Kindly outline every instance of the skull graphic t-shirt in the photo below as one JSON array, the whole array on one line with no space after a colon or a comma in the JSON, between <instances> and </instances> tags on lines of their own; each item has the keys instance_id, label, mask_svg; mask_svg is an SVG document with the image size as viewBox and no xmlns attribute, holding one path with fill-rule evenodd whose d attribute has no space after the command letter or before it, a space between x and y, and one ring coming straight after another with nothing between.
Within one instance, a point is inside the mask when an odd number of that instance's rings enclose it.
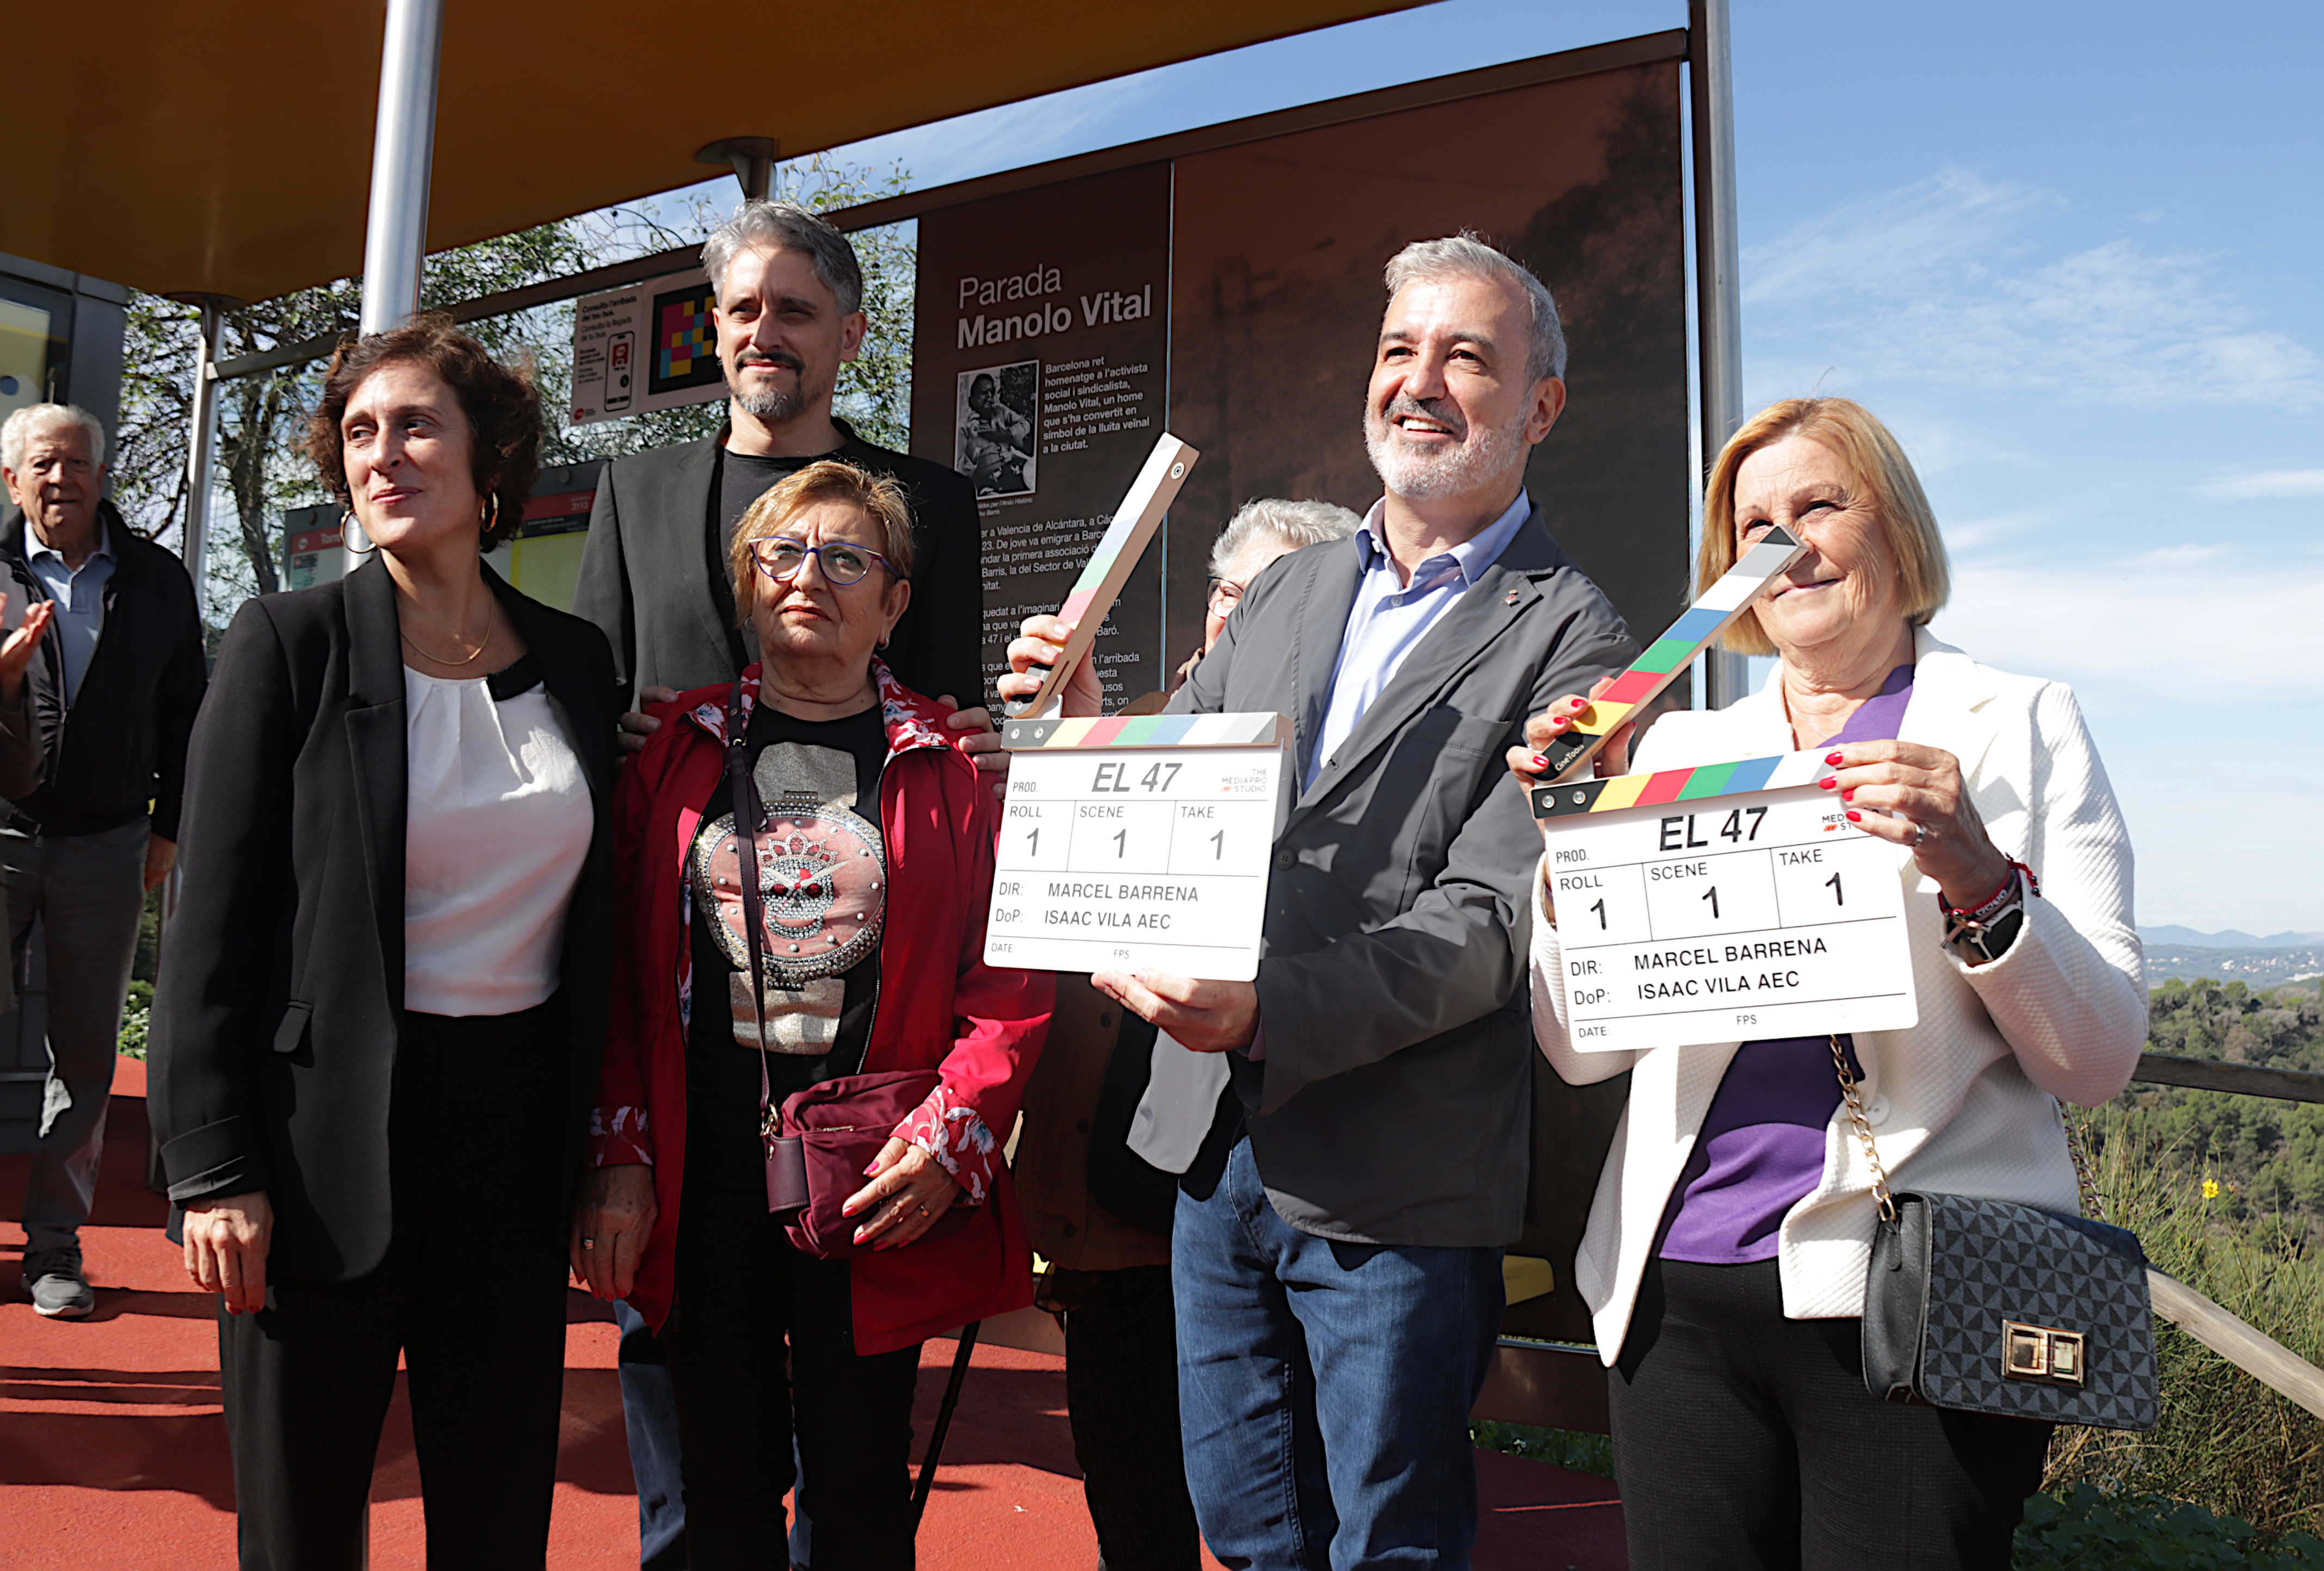
<instances>
[{"instance_id":1,"label":"skull graphic t-shirt","mask_svg":"<svg viewBox=\"0 0 2324 1571\"><path fill-rule=\"evenodd\" d=\"M706 806L687 861L693 979L688 1054L688 1173L748 1187L764 1182L759 1140L761 1042L774 1104L819 1080L858 1072L868 1040L880 978L878 949L887 901L888 878L877 804L887 743L878 707L836 721L799 721L763 703L753 707L746 735L746 753L762 810L756 831L764 988L754 1012L742 887L742 854L732 791L724 775Z\"/></svg>"}]
</instances>

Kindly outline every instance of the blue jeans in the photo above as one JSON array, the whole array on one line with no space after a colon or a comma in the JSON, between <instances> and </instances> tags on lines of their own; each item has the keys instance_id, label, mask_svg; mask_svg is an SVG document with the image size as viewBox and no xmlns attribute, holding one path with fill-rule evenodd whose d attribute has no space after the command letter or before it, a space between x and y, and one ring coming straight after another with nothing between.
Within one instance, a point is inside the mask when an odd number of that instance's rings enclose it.
<instances>
[{"instance_id":1,"label":"blue jeans","mask_svg":"<svg viewBox=\"0 0 2324 1571\"><path fill-rule=\"evenodd\" d=\"M624 1300L615 1300L613 1316L620 1333L618 1369L631 1459L639 1501L641 1568L645 1571L681 1571L686 1564L684 1539L685 1525L676 1403L665 1355L657 1336L641 1316Z\"/></svg>"},{"instance_id":2,"label":"blue jeans","mask_svg":"<svg viewBox=\"0 0 2324 1571\"><path fill-rule=\"evenodd\" d=\"M661 1343L643 1317L624 1300L614 1301L614 1320L620 1331L618 1370L630 1452L639 1502L641 1571L686 1571L685 1516L676 1399ZM804 1571L811 1565L812 1522L807 1511L803 1478L794 1484L788 1545L791 1565Z\"/></svg>"},{"instance_id":3,"label":"blue jeans","mask_svg":"<svg viewBox=\"0 0 2324 1571\"><path fill-rule=\"evenodd\" d=\"M1247 1139L1234 1147L1216 1190L1204 1201L1180 1194L1173 1239L1182 1432L1197 1520L1213 1555L1231 1571L1349 1571L1357 1566L1467 1567L1476 1535L1478 1501L1468 1419L1489 1369L1504 1308L1500 1249L1376 1245L1333 1242L1294 1229L1270 1206Z\"/></svg>"}]
</instances>

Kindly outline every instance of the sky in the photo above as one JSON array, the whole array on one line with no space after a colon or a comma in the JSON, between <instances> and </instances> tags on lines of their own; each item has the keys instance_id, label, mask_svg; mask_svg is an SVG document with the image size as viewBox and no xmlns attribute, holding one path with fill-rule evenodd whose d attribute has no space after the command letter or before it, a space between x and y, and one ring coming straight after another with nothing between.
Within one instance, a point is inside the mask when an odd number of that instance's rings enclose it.
<instances>
[{"instance_id":1,"label":"sky","mask_svg":"<svg viewBox=\"0 0 2324 1571\"><path fill-rule=\"evenodd\" d=\"M2137 855L2139 922L2262 933L2324 930L2324 146L2310 71L2324 49L2324 7L2304 0L2178 5L1972 0L1910 7L1817 0L1736 0L1731 26L1748 404L1819 391L1860 399L1896 431L1932 495L1953 561L1956 588L1934 631L1991 667L2067 681L2076 689L2127 817ZM1222 120L1685 24L1683 0L1604 0L1590 5L1445 0L1439 4L1077 89L838 149L844 162L904 165L918 189Z\"/></svg>"}]
</instances>

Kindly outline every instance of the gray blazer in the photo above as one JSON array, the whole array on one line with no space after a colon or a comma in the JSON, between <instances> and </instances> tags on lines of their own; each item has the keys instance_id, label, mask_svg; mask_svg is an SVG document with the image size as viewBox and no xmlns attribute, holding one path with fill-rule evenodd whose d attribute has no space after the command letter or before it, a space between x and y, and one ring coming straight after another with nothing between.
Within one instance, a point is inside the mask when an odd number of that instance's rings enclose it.
<instances>
[{"instance_id":1,"label":"gray blazer","mask_svg":"<svg viewBox=\"0 0 2324 1571\"><path fill-rule=\"evenodd\" d=\"M1307 1233L1367 1244L1503 1246L1520 1234L1528 1180L1532 1058L1527 992L1529 887L1540 854L1540 836L1503 760L1529 715L1627 665L1638 649L1607 599L1551 540L1537 508L1499 558L1415 649L1310 789L1288 802L1278 821L1258 985L1263 1058L1230 1058L1259 1169L1277 1213ZM1286 555L1256 579L1214 647L1172 700L1170 712L1277 711L1294 719L1300 774L1313 754L1360 569L1356 541L1345 540Z\"/></svg>"}]
</instances>

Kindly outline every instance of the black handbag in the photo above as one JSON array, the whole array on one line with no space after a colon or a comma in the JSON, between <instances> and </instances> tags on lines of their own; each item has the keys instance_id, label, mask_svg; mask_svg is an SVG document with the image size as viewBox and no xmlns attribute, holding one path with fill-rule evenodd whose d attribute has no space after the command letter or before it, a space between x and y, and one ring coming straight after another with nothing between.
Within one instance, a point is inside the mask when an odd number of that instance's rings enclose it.
<instances>
[{"instance_id":1,"label":"black handbag","mask_svg":"<svg viewBox=\"0 0 2324 1571\"><path fill-rule=\"evenodd\" d=\"M1835 1034L1831 1042L1846 1108L1869 1163L1878 1210L1861 1320L1862 1370L1868 1391L1878 1398L2006 1417L2129 1430L2153 1429L2159 1418L2159 1387L2145 1254L2135 1234L2111 1224L2013 1202L1917 1191L1891 1192L1853 1076Z\"/></svg>"}]
</instances>

